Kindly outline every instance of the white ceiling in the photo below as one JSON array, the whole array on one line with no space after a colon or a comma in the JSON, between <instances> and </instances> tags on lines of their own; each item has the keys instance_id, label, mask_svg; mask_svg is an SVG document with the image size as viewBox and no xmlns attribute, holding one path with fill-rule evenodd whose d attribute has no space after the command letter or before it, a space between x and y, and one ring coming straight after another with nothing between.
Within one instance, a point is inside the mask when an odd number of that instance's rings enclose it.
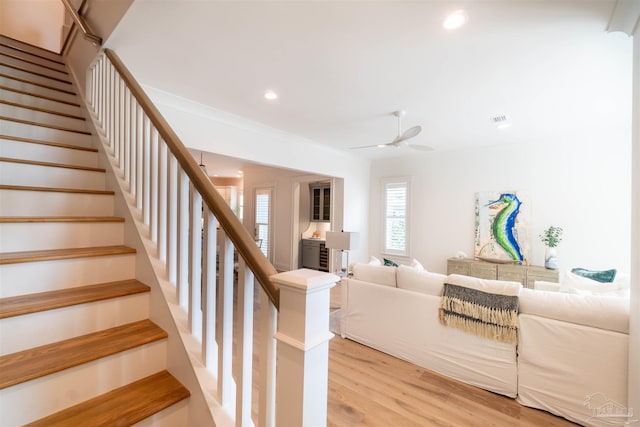
<instances>
[{"instance_id":1,"label":"white ceiling","mask_svg":"<svg viewBox=\"0 0 640 427\"><path fill-rule=\"evenodd\" d=\"M597 125L591 118L627 126L630 112L631 42L625 34L605 32L615 0L575 0L371 1L257 1L136 0L119 26L120 34L136 34L128 39L129 56L123 46L124 61L142 83L320 143L347 150L351 147L389 142L397 133L394 110L407 109L403 127L422 125L423 131L412 143L428 145L437 150L455 150L491 145L570 137L576 126ZM460 30L445 31L441 24L447 13L463 8L470 19ZM411 150L370 148L357 153L370 158L412 154ZM508 114L513 126L501 132L489 120L495 114ZM262 95L269 88L279 93L278 101L266 101ZM176 78L188 70L188 78Z\"/></svg>"}]
</instances>

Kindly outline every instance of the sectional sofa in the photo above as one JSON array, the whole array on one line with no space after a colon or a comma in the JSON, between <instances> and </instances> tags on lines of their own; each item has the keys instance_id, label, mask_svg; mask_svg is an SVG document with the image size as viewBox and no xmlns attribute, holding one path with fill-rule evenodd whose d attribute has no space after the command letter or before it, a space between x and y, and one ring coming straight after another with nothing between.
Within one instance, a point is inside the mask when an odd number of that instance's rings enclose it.
<instances>
[{"instance_id":1,"label":"sectional sofa","mask_svg":"<svg viewBox=\"0 0 640 427\"><path fill-rule=\"evenodd\" d=\"M354 264L352 277L342 280L341 336L350 339L431 370L472 385L517 399L523 405L544 410L584 425L600 425L606 421L622 419L627 401L629 312L629 299L622 297L526 289L519 290L518 344L510 344L476 336L441 324L438 315L444 283L458 284L484 280L455 275L444 275L406 266L394 267L363 264Z\"/></svg>"}]
</instances>

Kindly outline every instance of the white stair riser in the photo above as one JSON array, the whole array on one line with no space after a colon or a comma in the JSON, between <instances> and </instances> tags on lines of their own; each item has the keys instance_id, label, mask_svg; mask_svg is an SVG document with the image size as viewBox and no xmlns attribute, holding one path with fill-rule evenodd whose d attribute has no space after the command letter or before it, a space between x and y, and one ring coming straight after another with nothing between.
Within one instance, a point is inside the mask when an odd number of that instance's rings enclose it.
<instances>
[{"instance_id":1,"label":"white stair riser","mask_svg":"<svg viewBox=\"0 0 640 427\"><path fill-rule=\"evenodd\" d=\"M58 102L52 100L6 90L0 89L0 99L11 102L23 105L55 111L61 113L74 115L83 117L83 113L80 107Z\"/></svg>"},{"instance_id":2,"label":"white stair riser","mask_svg":"<svg viewBox=\"0 0 640 427\"><path fill-rule=\"evenodd\" d=\"M0 133L6 135L25 138L41 140L85 147L92 147L92 142L91 135L63 130L52 129L47 127L14 122L5 120L0 120Z\"/></svg>"},{"instance_id":3,"label":"white stair riser","mask_svg":"<svg viewBox=\"0 0 640 427\"><path fill-rule=\"evenodd\" d=\"M95 152L65 148L34 143L28 143L0 138L0 157L5 157L28 160L56 163L69 164L88 167L97 167L98 161L97 153Z\"/></svg>"},{"instance_id":4,"label":"white stair riser","mask_svg":"<svg viewBox=\"0 0 640 427\"><path fill-rule=\"evenodd\" d=\"M15 58L10 56L2 55L0 52L0 62L4 64L10 65L22 68L57 79L65 80L66 81L70 81L69 75L46 67L35 64L32 62L26 62L20 59Z\"/></svg>"},{"instance_id":5,"label":"white stair riser","mask_svg":"<svg viewBox=\"0 0 640 427\"><path fill-rule=\"evenodd\" d=\"M133 427L167 427L186 426L194 424L190 422L189 411L189 399L185 399L165 409L133 425Z\"/></svg>"},{"instance_id":6,"label":"white stair riser","mask_svg":"<svg viewBox=\"0 0 640 427\"><path fill-rule=\"evenodd\" d=\"M0 223L0 251L9 252L85 247L101 246L122 245L124 240L124 223L112 222L86 222L81 223L63 222L40 222L38 223Z\"/></svg>"},{"instance_id":7,"label":"white stair riser","mask_svg":"<svg viewBox=\"0 0 640 427\"><path fill-rule=\"evenodd\" d=\"M125 280L135 278L135 254L119 255L47 261L0 265L0 297L7 297L75 287L114 281Z\"/></svg>"},{"instance_id":8,"label":"white stair riser","mask_svg":"<svg viewBox=\"0 0 640 427\"><path fill-rule=\"evenodd\" d=\"M0 189L0 216L113 216L114 202L113 195L75 193L68 193L37 191L9 190Z\"/></svg>"},{"instance_id":9,"label":"white stair riser","mask_svg":"<svg viewBox=\"0 0 640 427\"><path fill-rule=\"evenodd\" d=\"M62 127L80 131L87 131L87 125L84 120L77 119L49 113L4 104L0 103L0 116L30 121L38 123Z\"/></svg>"},{"instance_id":10,"label":"white stair riser","mask_svg":"<svg viewBox=\"0 0 640 427\"><path fill-rule=\"evenodd\" d=\"M15 57L23 58L33 63L39 64L62 71L66 71L66 67L63 65L56 62L50 61L46 59L15 50L5 46L0 46L0 54L4 54L9 55Z\"/></svg>"},{"instance_id":11,"label":"white stair riser","mask_svg":"<svg viewBox=\"0 0 640 427\"><path fill-rule=\"evenodd\" d=\"M0 183L7 185L16 185L59 188L81 189L86 190L104 190L106 174L103 172L94 171L27 164L0 161Z\"/></svg>"},{"instance_id":12,"label":"white stair riser","mask_svg":"<svg viewBox=\"0 0 640 427\"><path fill-rule=\"evenodd\" d=\"M5 389L0 391L0 426L17 426L34 421L48 415L153 374L166 368L166 340L162 340L75 367ZM25 402L29 402L29 411L15 409L24 407Z\"/></svg>"},{"instance_id":13,"label":"white stair riser","mask_svg":"<svg viewBox=\"0 0 640 427\"><path fill-rule=\"evenodd\" d=\"M42 77L25 71L17 70L13 68L0 64L0 73L39 84L43 84L49 87L57 89L68 92L75 92L72 85L52 79L46 77Z\"/></svg>"},{"instance_id":14,"label":"white stair riser","mask_svg":"<svg viewBox=\"0 0 640 427\"><path fill-rule=\"evenodd\" d=\"M149 293L143 293L95 302L8 318L0 320L0 355L5 355L83 335L149 318Z\"/></svg>"},{"instance_id":15,"label":"white stair riser","mask_svg":"<svg viewBox=\"0 0 640 427\"><path fill-rule=\"evenodd\" d=\"M75 104L79 104L78 97L73 94L64 93L59 91L31 84L26 82L22 82L8 78L3 78L2 85L15 89L20 90L34 94L45 96L55 99L74 103Z\"/></svg>"}]
</instances>

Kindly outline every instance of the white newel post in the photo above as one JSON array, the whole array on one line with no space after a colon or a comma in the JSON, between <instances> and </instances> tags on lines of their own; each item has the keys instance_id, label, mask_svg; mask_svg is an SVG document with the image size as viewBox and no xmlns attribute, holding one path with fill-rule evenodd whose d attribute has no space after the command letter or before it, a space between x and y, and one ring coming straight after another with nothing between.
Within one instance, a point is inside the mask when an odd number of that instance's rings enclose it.
<instances>
[{"instance_id":1,"label":"white newel post","mask_svg":"<svg viewBox=\"0 0 640 427\"><path fill-rule=\"evenodd\" d=\"M271 279L280 287L280 305L278 327L275 337L277 341L276 406L276 426L314 427L326 425L327 415L328 359L329 340L334 336L329 330L330 289L340 280L338 276L313 270L302 269L273 275Z\"/></svg>"}]
</instances>

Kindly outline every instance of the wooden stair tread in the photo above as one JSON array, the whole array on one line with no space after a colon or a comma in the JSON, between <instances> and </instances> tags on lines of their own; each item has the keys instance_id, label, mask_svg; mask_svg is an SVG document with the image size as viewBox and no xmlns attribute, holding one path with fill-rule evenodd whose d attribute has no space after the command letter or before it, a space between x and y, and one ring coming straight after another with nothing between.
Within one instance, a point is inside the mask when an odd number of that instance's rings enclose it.
<instances>
[{"instance_id":1,"label":"wooden stair tread","mask_svg":"<svg viewBox=\"0 0 640 427\"><path fill-rule=\"evenodd\" d=\"M10 190L33 191L53 192L76 193L86 194L103 195L113 195L116 193L114 191L104 190L92 190L80 189L66 188L44 187L29 186L7 185L0 185L0 190Z\"/></svg>"},{"instance_id":2,"label":"wooden stair tread","mask_svg":"<svg viewBox=\"0 0 640 427\"><path fill-rule=\"evenodd\" d=\"M43 68L66 75L68 75L68 72L64 70L46 65L40 63L23 57L6 52L0 52L0 55L14 59L20 61Z\"/></svg>"},{"instance_id":3,"label":"wooden stair tread","mask_svg":"<svg viewBox=\"0 0 640 427\"><path fill-rule=\"evenodd\" d=\"M91 132L87 131L69 128L61 126L37 122L21 119L3 116L0 116L0 120L4 120L23 124L42 127L63 131L82 134L87 135L91 135Z\"/></svg>"},{"instance_id":4,"label":"wooden stair tread","mask_svg":"<svg viewBox=\"0 0 640 427\"><path fill-rule=\"evenodd\" d=\"M69 259L89 257L132 254L136 253L136 249L122 245L116 245L112 246L104 246L96 247L76 248L41 250L30 251L8 252L0 253L0 265L53 260Z\"/></svg>"},{"instance_id":5,"label":"wooden stair tread","mask_svg":"<svg viewBox=\"0 0 640 427\"><path fill-rule=\"evenodd\" d=\"M34 97L36 97L44 99L55 102L62 103L73 106L80 107L81 105L77 103L72 102L51 97L22 90L13 88L6 86L0 85L0 89Z\"/></svg>"},{"instance_id":6,"label":"wooden stair tread","mask_svg":"<svg viewBox=\"0 0 640 427\"><path fill-rule=\"evenodd\" d=\"M39 216L41 217L33 216L5 216L0 218L0 223L46 223L69 222L75 223L98 222L123 222L126 220L122 217L108 216L87 216L83 217L69 216Z\"/></svg>"},{"instance_id":7,"label":"wooden stair tread","mask_svg":"<svg viewBox=\"0 0 640 427\"><path fill-rule=\"evenodd\" d=\"M0 157L0 162L16 163L33 165L51 167L80 170L95 172L100 172L105 173L107 169L101 168L81 166L66 164L46 162L29 160L12 158Z\"/></svg>"},{"instance_id":8,"label":"wooden stair tread","mask_svg":"<svg viewBox=\"0 0 640 427\"><path fill-rule=\"evenodd\" d=\"M56 60L44 55L37 54L33 52L16 45L10 44L5 42L0 39L0 45L30 55L63 65L66 64L61 60ZM20 41L12 38L2 34L2 37L13 41L23 45L27 45L33 48L38 49L50 55L52 54L58 58L62 58L60 54Z\"/></svg>"},{"instance_id":9,"label":"wooden stair tread","mask_svg":"<svg viewBox=\"0 0 640 427\"><path fill-rule=\"evenodd\" d=\"M111 355L166 338L167 333L151 321L147 319L73 338L7 355L0 357L0 389L2 389L86 363Z\"/></svg>"},{"instance_id":10,"label":"wooden stair tread","mask_svg":"<svg viewBox=\"0 0 640 427\"><path fill-rule=\"evenodd\" d=\"M47 141L20 137L0 134L0 139L13 140L11 141L30 143L51 146L61 148L80 150L83 151L98 152L98 149L73 145Z\"/></svg>"},{"instance_id":11,"label":"wooden stair tread","mask_svg":"<svg viewBox=\"0 0 640 427\"><path fill-rule=\"evenodd\" d=\"M72 85L72 82L66 79L51 76L47 74L38 72L32 70L28 67L23 67L3 62L0 61L0 66L7 67L19 71L27 73L40 77L45 78L61 83L65 84Z\"/></svg>"},{"instance_id":12,"label":"wooden stair tread","mask_svg":"<svg viewBox=\"0 0 640 427\"><path fill-rule=\"evenodd\" d=\"M0 77L1 77L21 82L48 89L53 90L71 95L76 95L76 93L72 91L59 88L41 83L37 82L34 82L30 80L21 78L3 73L0 73Z\"/></svg>"},{"instance_id":13,"label":"wooden stair tread","mask_svg":"<svg viewBox=\"0 0 640 427\"><path fill-rule=\"evenodd\" d=\"M4 298L0 299L0 319L82 304L109 299L146 292L149 292L150 288L146 285L134 279L129 280L96 284L37 293Z\"/></svg>"},{"instance_id":14,"label":"wooden stair tread","mask_svg":"<svg viewBox=\"0 0 640 427\"><path fill-rule=\"evenodd\" d=\"M46 109L44 108L21 104L20 103L12 102L0 99L0 103L13 107L25 109L54 115L83 121L87 121L84 117L76 115L65 113L60 112L55 110Z\"/></svg>"},{"instance_id":15,"label":"wooden stair tread","mask_svg":"<svg viewBox=\"0 0 640 427\"><path fill-rule=\"evenodd\" d=\"M160 372L71 407L26 425L30 427L97 426L127 426L132 425L190 396L190 392L174 377L166 371Z\"/></svg>"}]
</instances>

